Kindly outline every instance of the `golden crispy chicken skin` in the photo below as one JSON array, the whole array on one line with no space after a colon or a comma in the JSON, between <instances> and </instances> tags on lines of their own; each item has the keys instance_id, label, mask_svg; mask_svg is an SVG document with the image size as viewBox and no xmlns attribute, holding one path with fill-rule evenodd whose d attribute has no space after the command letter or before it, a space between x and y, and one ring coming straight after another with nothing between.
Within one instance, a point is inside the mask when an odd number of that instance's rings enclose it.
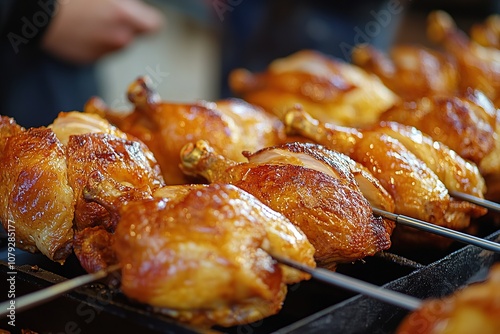
<instances>
[{"instance_id":1,"label":"golden crispy chicken skin","mask_svg":"<svg viewBox=\"0 0 500 334\"><path fill-rule=\"evenodd\" d=\"M72 250L73 228L73 222L75 199L72 189L68 183L66 159L64 148L52 130L44 128L35 128L23 131L12 124L13 128L8 131L6 125L1 127L0 145L2 149L0 153L0 219L6 231L11 231L15 227L16 247L32 252L41 252L51 260L63 263Z\"/></svg>"},{"instance_id":2,"label":"golden crispy chicken skin","mask_svg":"<svg viewBox=\"0 0 500 334\"><path fill-rule=\"evenodd\" d=\"M376 76L368 73L356 66L334 59L315 51L303 50L284 58L273 61L264 72L255 74L243 69L236 69L230 75L229 81L231 89L239 96L251 103L262 107L269 112L275 114L281 119L286 111L298 104L302 105L315 117L321 120L348 126L361 126L375 122L380 113L392 106L398 99Z\"/></svg>"},{"instance_id":3,"label":"golden crispy chicken skin","mask_svg":"<svg viewBox=\"0 0 500 334\"><path fill-rule=\"evenodd\" d=\"M131 84L128 90L129 99L134 105L134 111L126 114L110 111L102 102L95 98L88 101L84 111L98 113L103 115L122 130L142 140L154 153L162 169L165 180L169 184L180 184L189 182L179 168L179 151L185 143L202 139L209 141L220 153L228 156L237 161L243 161L242 150L255 150L285 141L284 125L275 117L266 113L262 110L241 100L231 99L214 102L201 101L196 103L186 104L161 101L159 96L152 89L148 83L147 78L140 78Z\"/></svg>"},{"instance_id":4,"label":"golden crispy chicken skin","mask_svg":"<svg viewBox=\"0 0 500 334\"><path fill-rule=\"evenodd\" d=\"M76 198L75 225L75 230L82 230L87 227L102 225L112 232L114 227L107 210L98 203L85 201L82 192L91 174L100 171L104 177L112 179L120 183L152 191L164 184L160 171L155 161L150 160L149 156L144 153L142 145L138 142L120 138L104 133L89 133L70 136L67 149L68 180L73 189Z\"/></svg>"},{"instance_id":5,"label":"golden crispy chicken skin","mask_svg":"<svg viewBox=\"0 0 500 334\"><path fill-rule=\"evenodd\" d=\"M439 334L500 333L500 323L498 319L500 312L500 265L496 264L491 267L489 275L486 281L472 284L458 291L447 297L440 299L434 299L426 301L422 307L405 318L397 330L397 334L408 334L412 333L427 334Z\"/></svg>"},{"instance_id":6,"label":"golden crispy chicken skin","mask_svg":"<svg viewBox=\"0 0 500 334\"><path fill-rule=\"evenodd\" d=\"M451 199L448 190L443 181L448 182L451 188L469 192L479 196L484 189L484 181L472 164L458 158L441 145L441 152L435 152L440 147L428 142L417 145L424 135L411 132L416 137L408 137L404 138L410 150L399 141L391 136L396 129L403 129L399 127L391 128L389 125L362 131L320 122L311 117L301 109L296 109L288 113L285 122L289 131L294 131L319 143L348 155L354 160L364 165L391 195L395 204L395 212L440 225L460 230L469 226L471 217L477 217L485 214L487 210L470 203ZM475 177L470 180L447 175L444 170L439 171L444 178L442 182L434 171L415 155L411 150L424 155L431 153L441 157L447 157L442 162L448 164L448 172L459 171ZM450 242L444 238L417 233L402 226L396 230L399 239L417 241L423 245L433 245L437 242L443 247L449 246ZM435 169L440 165L434 165ZM403 136L398 132L398 136Z\"/></svg>"},{"instance_id":7,"label":"golden crispy chicken skin","mask_svg":"<svg viewBox=\"0 0 500 334\"><path fill-rule=\"evenodd\" d=\"M286 293L286 284L302 280L308 276L293 270L283 271L281 266L269 254L277 254L314 267L313 254L314 250L303 234L283 216L273 211L249 194L231 185L213 184L207 185L167 187L159 189L156 193L157 198L130 202L120 208L120 219L115 234L113 247L122 266L122 289L126 295L138 301L152 305L159 311L193 324L210 326L214 324L228 326L255 321L279 312Z\"/></svg>"},{"instance_id":8,"label":"golden crispy chicken skin","mask_svg":"<svg viewBox=\"0 0 500 334\"><path fill-rule=\"evenodd\" d=\"M219 155L204 141L199 141L195 144L187 144L181 152L184 172L204 176L209 182L223 182L233 184L255 196L265 204L284 215L305 233L316 250L315 257L318 265L334 269L338 262L350 262L374 254L379 251L390 247L390 237L393 225L373 216L371 208L352 179L352 174L348 179L342 178L342 174L349 175L349 169L345 164L341 173L327 172L308 167L308 162L297 162L297 160L311 160L311 156L290 151L286 152L286 146L278 147L284 149L279 153L269 155L269 148L253 154L246 153L250 163L238 163ZM324 162L314 162L316 168ZM282 158L284 151L288 157ZM343 165L338 164L337 169Z\"/></svg>"},{"instance_id":9,"label":"golden crispy chicken skin","mask_svg":"<svg viewBox=\"0 0 500 334\"><path fill-rule=\"evenodd\" d=\"M384 112L380 117L380 121L391 121L415 127L435 140L446 145L463 157L479 165L484 158L496 149L497 141L497 110L488 98L478 91L470 91L461 95L443 95L426 97L412 102L398 105Z\"/></svg>"},{"instance_id":10,"label":"golden crispy chicken skin","mask_svg":"<svg viewBox=\"0 0 500 334\"><path fill-rule=\"evenodd\" d=\"M353 63L359 66L370 73L376 74L386 86L401 97L404 101L411 101L419 98L436 94L453 94L457 92L459 76L453 57L443 53L423 47L408 45L397 45L391 48L389 56L370 45L363 44L355 47L352 54Z\"/></svg>"},{"instance_id":11,"label":"golden crispy chicken skin","mask_svg":"<svg viewBox=\"0 0 500 334\"><path fill-rule=\"evenodd\" d=\"M2 138L5 138L22 132L26 130L25 129L16 123L16 122L13 118L6 116L4 116L0 115L0 145L4 142Z\"/></svg>"},{"instance_id":12,"label":"golden crispy chicken skin","mask_svg":"<svg viewBox=\"0 0 500 334\"><path fill-rule=\"evenodd\" d=\"M394 213L394 200L376 178L362 165L356 162L344 154L326 148L326 147L312 143L297 143L292 142L281 145L260 150L255 154L248 152L244 152L244 154L250 162L255 164L268 162L292 164L314 169L337 178L345 179L347 182L356 183L365 197L372 206Z\"/></svg>"}]
</instances>

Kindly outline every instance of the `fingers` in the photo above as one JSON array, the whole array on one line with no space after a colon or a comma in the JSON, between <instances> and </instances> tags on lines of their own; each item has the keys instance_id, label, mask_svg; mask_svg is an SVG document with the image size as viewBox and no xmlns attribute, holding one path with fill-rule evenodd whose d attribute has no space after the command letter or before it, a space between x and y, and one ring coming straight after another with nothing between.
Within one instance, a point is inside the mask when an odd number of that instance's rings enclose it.
<instances>
[{"instance_id":1,"label":"fingers","mask_svg":"<svg viewBox=\"0 0 500 334\"><path fill-rule=\"evenodd\" d=\"M162 13L157 9L139 0L119 0L119 4L121 7L124 22L137 34L148 33L156 31L163 25L164 21Z\"/></svg>"}]
</instances>

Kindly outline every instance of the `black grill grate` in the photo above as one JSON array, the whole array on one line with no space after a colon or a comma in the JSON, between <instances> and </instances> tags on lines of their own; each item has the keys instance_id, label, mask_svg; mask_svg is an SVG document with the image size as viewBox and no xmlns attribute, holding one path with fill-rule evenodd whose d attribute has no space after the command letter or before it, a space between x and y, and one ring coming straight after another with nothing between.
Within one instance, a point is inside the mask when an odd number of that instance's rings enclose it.
<instances>
[{"instance_id":1,"label":"black grill grate","mask_svg":"<svg viewBox=\"0 0 500 334\"><path fill-rule=\"evenodd\" d=\"M364 296L357 296L353 293L315 281L307 281L291 286L283 308L279 314L255 323L227 328L213 328L218 332L250 334L255 333L320 333L331 332L354 333L393 333L407 311ZM7 323L8 319L0 320L0 328L19 334L21 329L29 329L41 333L194 333L199 330L182 325L166 317L152 312L147 306L132 302L116 289L99 283L80 288L51 302L27 311L16 314L16 324L14 328ZM420 298L435 297L446 295L474 280L481 280L492 263L500 260L499 255L473 246L457 246L450 252L421 252L410 257L404 254L409 260L396 255L386 254L365 259L356 263L339 266L338 272ZM67 278L73 277L84 273L75 257L70 257L64 267L54 263L42 256L16 251L17 274L16 279L16 295L22 295ZM0 262L0 281L1 291L7 291L8 268L5 262ZM500 230L489 235L487 239L500 241ZM6 292L0 298L7 300Z\"/></svg>"}]
</instances>

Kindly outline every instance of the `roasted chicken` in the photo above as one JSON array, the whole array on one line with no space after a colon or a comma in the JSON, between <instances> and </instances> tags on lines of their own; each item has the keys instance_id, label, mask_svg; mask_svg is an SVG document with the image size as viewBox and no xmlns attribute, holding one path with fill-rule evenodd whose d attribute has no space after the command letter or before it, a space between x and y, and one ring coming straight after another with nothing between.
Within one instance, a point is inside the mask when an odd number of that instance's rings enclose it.
<instances>
[{"instance_id":1,"label":"roasted chicken","mask_svg":"<svg viewBox=\"0 0 500 334\"><path fill-rule=\"evenodd\" d=\"M318 143L343 153L365 166L391 195L395 203L395 212L454 229L461 230L469 226L471 217L477 217L485 214L486 210L473 204L449 198L448 188L481 197L485 189L484 181L474 165L464 160L445 146L434 142L415 129L404 127L399 124L386 123L372 129L360 130L320 122L298 108L289 112L284 122L289 130L311 139ZM417 242L421 245L439 243L445 248L451 241L444 238L427 236L402 227L398 227L398 240ZM438 163L433 159L440 159ZM440 174L441 180L436 173Z\"/></svg>"},{"instance_id":2,"label":"roasted chicken","mask_svg":"<svg viewBox=\"0 0 500 334\"><path fill-rule=\"evenodd\" d=\"M472 40L462 31L458 29L453 19L446 13L442 11L434 11L429 14L427 30L429 39L434 42L443 46L445 50L456 59L457 67L460 75L459 82L459 90L464 91L470 88L480 90L498 106L500 101L500 50L492 47L486 47L479 44Z\"/></svg>"},{"instance_id":3,"label":"roasted chicken","mask_svg":"<svg viewBox=\"0 0 500 334\"><path fill-rule=\"evenodd\" d=\"M110 246L105 242L107 233L112 233L115 227L107 210L97 203L88 202L84 199L82 191L91 175L98 172L103 179L111 179L115 182L137 188L150 195L156 188L165 185L159 168L154 157L144 144L117 129L104 119L96 115L73 112L60 114L50 127L25 130L14 123L13 119L3 118L0 128L1 137L0 142L2 149L0 156L0 218L5 227L15 224L16 230L16 241L19 247L31 252L40 251L51 259L62 263L72 251L73 242L75 252L83 267L89 272L98 270L104 266L100 260L92 257L97 253L93 250Z\"/></svg>"},{"instance_id":4,"label":"roasted chicken","mask_svg":"<svg viewBox=\"0 0 500 334\"><path fill-rule=\"evenodd\" d=\"M437 95L420 99L413 102L398 105L381 114L380 121L392 121L415 127L435 140L446 145L463 157L479 165L490 154L500 155L496 153L497 147L497 122L498 114L497 110L490 100L482 93L476 90L467 92L463 95ZM484 169L491 170L493 166L489 167L485 165Z\"/></svg>"},{"instance_id":5,"label":"roasted chicken","mask_svg":"<svg viewBox=\"0 0 500 334\"><path fill-rule=\"evenodd\" d=\"M431 137L436 141L443 143L458 153L462 157L475 163L488 184L488 188L485 197L495 201L500 200L500 114L498 110L488 98L476 89L459 96L434 96L403 104L393 107L381 115L380 120L393 121L414 126Z\"/></svg>"},{"instance_id":6,"label":"roasted chicken","mask_svg":"<svg viewBox=\"0 0 500 334\"><path fill-rule=\"evenodd\" d=\"M16 247L31 252L41 252L50 259L62 264L72 251L73 229L73 220L76 200L72 189L68 181L68 172L65 149L52 130L44 128L36 128L25 130L17 126L13 120L2 116L0 130L0 219L6 231L15 231L15 237Z\"/></svg>"},{"instance_id":7,"label":"roasted chicken","mask_svg":"<svg viewBox=\"0 0 500 334\"><path fill-rule=\"evenodd\" d=\"M360 68L342 61L330 58L318 52L304 50L284 58L273 61L265 72L254 74L244 69L237 69L232 72L229 79L230 86L234 93L251 103L262 107L269 112L275 114L281 119L285 112L297 104L301 105L318 119L347 126L363 126L367 124L373 124L378 118L379 114L393 105L399 99L375 75L369 74Z\"/></svg>"},{"instance_id":8,"label":"roasted chicken","mask_svg":"<svg viewBox=\"0 0 500 334\"><path fill-rule=\"evenodd\" d=\"M87 198L98 202L110 209L118 220L112 244L122 268L121 288L128 297L152 305L159 312L165 313L182 321L204 326L218 325L229 326L255 321L276 313L280 309L286 295L286 284L296 283L308 278L307 274L280 265L269 255L276 254L310 266L316 266L313 257L314 249L303 234L281 214L274 212L251 195L234 186L221 184L168 186L158 189L152 197L140 199L141 195L133 188L115 188L116 184L105 180L101 183L93 182L87 186Z\"/></svg>"},{"instance_id":9,"label":"roasted chicken","mask_svg":"<svg viewBox=\"0 0 500 334\"><path fill-rule=\"evenodd\" d=\"M491 268L487 279L483 282L474 283L462 289L455 292L451 295L440 299L433 299L426 301L422 307L405 318L397 330L397 334L408 334L412 333L427 334L452 334L489 333L491 334L500 332L500 322L497 320L500 313L500 264L494 264Z\"/></svg>"},{"instance_id":10,"label":"roasted chicken","mask_svg":"<svg viewBox=\"0 0 500 334\"><path fill-rule=\"evenodd\" d=\"M88 101L85 108L85 112L101 114L122 130L142 140L153 152L161 167L165 179L168 184L182 184L192 180L187 179L178 166L180 162L179 151L186 143L202 139L207 140L219 152L237 161L243 161L242 150L255 150L280 143L285 141L284 126L277 118L266 113L261 109L237 99L231 99L214 102L201 101L196 103L188 104L172 103L161 101L159 96L152 89L146 77L138 79L129 86L128 97L134 105L134 111L128 113L114 112L105 106L101 100L94 98Z\"/></svg>"},{"instance_id":11,"label":"roasted chicken","mask_svg":"<svg viewBox=\"0 0 500 334\"><path fill-rule=\"evenodd\" d=\"M362 44L355 47L352 53L352 60L355 65L359 66L368 72L376 74L388 88L397 94L405 101L409 101L437 94L455 94L458 89L459 76L456 65L453 58L447 54L434 50L428 48L410 45L397 45L392 48L389 55L386 54L369 45Z\"/></svg>"},{"instance_id":12,"label":"roasted chicken","mask_svg":"<svg viewBox=\"0 0 500 334\"><path fill-rule=\"evenodd\" d=\"M181 153L183 169L186 173L203 176L210 182L221 182L233 184L255 196L265 204L284 215L305 233L316 250L315 257L318 265L332 269L340 262L349 262L369 256L390 247L390 237L394 224L375 217L368 202L363 196L356 183L347 163L341 160L339 155L323 155L322 159L316 159L315 155L321 154L321 148L313 152L307 145L297 143L268 148L253 153L245 152L249 163L238 163L218 154L203 140L185 146Z\"/></svg>"}]
</instances>

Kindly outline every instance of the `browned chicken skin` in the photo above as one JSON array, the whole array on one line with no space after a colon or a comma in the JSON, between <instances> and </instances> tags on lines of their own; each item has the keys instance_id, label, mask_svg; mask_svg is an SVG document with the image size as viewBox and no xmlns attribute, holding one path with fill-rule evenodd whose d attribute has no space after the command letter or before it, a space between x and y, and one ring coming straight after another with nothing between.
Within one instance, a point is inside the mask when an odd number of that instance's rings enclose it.
<instances>
[{"instance_id":1,"label":"browned chicken skin","mask_svg":"<svg viewBox=\"0 0 500 334\"><path fill-rule=\"evenodd\" d=\"M397 45L392 48L389 55L383 53L372 46L363 44L355 47L352 53L352 57L353 63L368 71L377 75L387 87L397 94L405 101L411 101L422 97L431 96L435 94L455 94L458 89L458 85L459 75L453 58L446 54L423 47L408 45Z\"/></svg>"},{"instance_id":2,"label":"browned chicken skin","mask_svg":"<svg viewBox=\"0 0 500 334\"><path fill-rule=\"evenodd\" d=\"M204 326L217 325L228 326L255 321L278 312L286 294L286 284L292 284L308 278L307 274L280 265L268 254L276 254L310 266L316 266L313 259L314 249L303 233L280 214L271 210L251 195L233 186L220 184L167 186L156 190L153 197L142 196L135 188L113 188L117 185L106 179L99 183L91 183L86 191L86 197L97 201L117 213L114 217L118 219L116 232L112 237L112 245L122 267L122 289L126 295L138 301L152 305L159 312L165 313L182 321Z\"/></svg>"},{"instance_id":3,"label":"browned chicken skin","mask_svg":"<svg viewBox=\"0 0 500 334\"><path fill-rule=\"evenodd\" d=\"M318 170L327 160L318 161L308 154L302 153L308 149L303 146L301 154L287 149L291 145L299 146L304 144L295 143L261 150L253 154L246 153L249 163L238 163L219 155L204 141L199 141L195 144L187 144L181 152L183 170L187 173L201 175L211 182L223 182L233 184L255 196L271 208L283 214L302 230L316 249L315 258L319 265L333 269L338 262L349 262L363 258L390 247L390 235L394 226L392 222L387 222L373 216L371 208L367 200L363 197L350 172L347 164L341 163L328 169ZM341 173L332 171L340 168ZM271 153L274 148L280 152ZM351 175L346 179L341 175Z\"/></svg>"},{"instance_id":4,"label":"browned chicken skin","mask_svg":"<svg viewBox=\"0 0 500 334\"><path fill-rule=\"evenodd\" d=\"M393 93L374 75L367 73L359 67L334 59L315 51L305 50L281 59L277 59L270 64L265 72L255 74L243 69L237 69L232 72L229 79L230 86L234 93L251 103L262 107L269 112L276 115L281 119L285 112L297 104L304 106L314 117L324 121L328 121L347 126L361 126L375 122L380 114L398 101L398 97Z\"/></svg>"},{"instance_id":5,"label":"browned chicken skin","mask_svg":"<svg viewBox=\"0 0 500 334\"><path fill-rule=\"evenodd\" d=\"M487 210L470 203L451 199L445 185L433 171L409 149L390 135L394 135L394 130L398 130L397 137L401 135L403 129L400 125L394 128L387 126L361 131L320 122L312 118L302 110L298 109L288 113L285 122L288 128L319 143L346 154L366 167L393 197L395 204L395 212L447 227L460 230L469 226L471 217L477 217L485 214ZM439 147L422 140L423 136L420 132L419 137L406 137L412 150L426 149L421 153L431 160L429 153L446 158L441 162L450 166L439 172L452 189L462 191L481 196L484 189L484 181L475 166L452 154L442 144L440 152L433 151ZM450 241L444 238L417 233L404 227L397 227L398 239L411 241L421 245L433 245L437 242L443 247L449 246ZM459 171L464 178L446 174ZM421 147L415 145L418 141L422 141ZM435 164L434 168L441 168L440 164ZM413 135L417 135L415 128Z\"/></svg>"},{"instance_id":6,"label":"browned chicken skin","mask_svg":"<svg viewBox=\"0 0 500 334\"><path fill-rule=\"evenodd\" d=\"M463 31L459 30L451 17L446 13L442 11L434 11L429 14L427 30L429 39L443 46L445 50L455 58L457 63L460 76L459 83L459 87L462 92L470 88L477 89L484 92L497 106L500 98L500 51L494 48L482 46L469 38Z\"/></svg>"},{"instance_id":7,"label":"browned chicken skin","mask_svg":"<svg viewBox=\"0 0 500 334\"><path fill-rule=\"evenodd\" d=\"M186 143L202 139L209 141L218 152L238 161L244 160L240 152L247 150L255 150L283 142L286 137L283 124L275 117L268 114L260 109L240 100L232 99L215 102L200 101L192 104L170 103L160 100L159 96L151 89L146 78L140 78L130 85L128 92L129 98L135 107L133 112L125 114L110 111L102 102L95 98L90 100L85 107L86 112L100 113L122 130L139 138L153 151L162 169L165 180L169 184L181 184L189 181L179 168L179 151Z\"/></svg>"},{"instance_id":8,"label":"browned chicken skin","mask_svg":"<svg viewBox=\"0 0 500 334\"><path fill-rule=\"evenodd\" d=\"M106 234L115 231L107 209L96 203L88 202L84 199L82 191L92 174L98 173L101 178L139 189L150 196L155 189L164 185L159 167L154 157L144 144L117 129L104 119L96 115L70 112L60 114L49 128L33 128L26 131L9 118L2 118L0 125L0 145L2 149L0 156L0 218L6 227L9 223L16 225L16 241L19 247L32 252L40 251L51 259L62 263L71 252L74 238L74 250L82 265L89 272L99 270L107 264L96 251L108 247Z\"/></svg>"},{"instance_id":9,"label":"browned chicken skin","mask_svg":"<svg viewBox=\"0 0 500 334\"><path fill-rule=\"evenodd\" d=\"M427 97L411 102L398 105L381 114L380 120L387 121L394 121L399 123L413 126L430 136L436 141L441 142L455 151L462 157L479 165L483 159L496 149L497 141L497 110L488 98L478 91L470 91L463 95L443 95Z\"/></svg>"},{"instance_id":10,"label":"browned chicken skin","mask_svg":"<svg viewBox=\"0 0 500 334\"><path fill-rule=\"evenodd\" d=\"M492 266L489 275L486 281L472 284L458 291L447 297L440 299L434 299L426 301L420 309L412 313L402 322L397 330L397 334L408 334L412 333L427 334L454 334L487 333L492 334L500 332L500 323L498 319L500 312L500 263Z\"/></svg>"},{"instance_id":11,"label":"browned chicken skin","mask_svg":"<svg viewBox=\"0 0 500 334\"><path fill-rule=\"evenodd\" d=\"M36 128L23 131L12 122L10 130L5 125L6 118L2 118L2 128L0 140L0 213L0 219L4 227L8 231L15 227L16 247L32 252L41 252L51 260L63 263L72 250L73 228L73 222L75 199L72 189L68 182L68 172L64 147L51 129Z\"/></svg>"}]
</instances>

